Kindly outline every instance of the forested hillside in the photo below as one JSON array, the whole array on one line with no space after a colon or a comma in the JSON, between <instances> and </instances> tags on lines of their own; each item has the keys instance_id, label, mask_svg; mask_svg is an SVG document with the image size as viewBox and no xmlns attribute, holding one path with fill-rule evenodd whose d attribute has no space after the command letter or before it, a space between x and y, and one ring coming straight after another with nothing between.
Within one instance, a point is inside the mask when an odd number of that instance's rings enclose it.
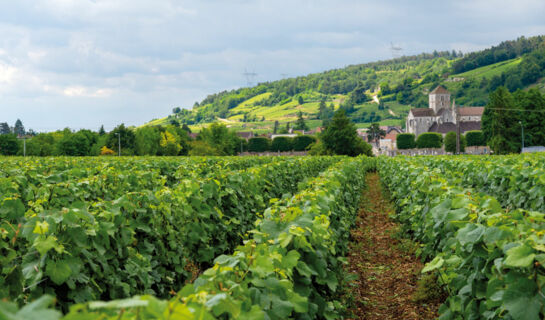
<instances>
[{"instance_id":1,"label":"forested hillside","mask_svg":"<svg viewBox=\"0 0 545 320\"><path fill-rule=\"evenodd\" d=\"M459 105L485 105L490 92L503 85L512 91L536 86L545 91L545 35L529 38L521 37L516 40L503 42L488 49L463 55L461 52L437 51L430 54L426 53L389 60L351 66L310 75L257 84L257 86L212 94L200 102L196 102L192 109L174 108L172 114L164 118L151 121L149 125L172 123L186 124L196 126L220 120L233 128L241 130L272 131L276 121L280 123L293 122L301 111L311 128L321 124L321 120L328 119L336 108L344 108L347 114L362 127L375 121L385 125L402 125L410 107L427 107L429 90L441 83L451 92Z\"/></svg>"}]
</instances>

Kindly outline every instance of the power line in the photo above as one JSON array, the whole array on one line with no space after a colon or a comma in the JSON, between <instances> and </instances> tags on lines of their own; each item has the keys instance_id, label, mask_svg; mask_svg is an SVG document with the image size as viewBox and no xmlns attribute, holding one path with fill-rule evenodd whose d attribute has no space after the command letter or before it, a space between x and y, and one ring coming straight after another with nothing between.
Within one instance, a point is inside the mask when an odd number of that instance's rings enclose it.
<instances>
[{"instance_id":1,"label":"power line","mask_svg":"<svg viewBox=\"0 0 545 320\"><path fill-rule=\"evenodd\" d=\"M533 110L519 109L501 108L495 108L485 107L486 109L495 110L512 111L532 112L545 113L545 110Z\"/></svg>"}]
</instances>

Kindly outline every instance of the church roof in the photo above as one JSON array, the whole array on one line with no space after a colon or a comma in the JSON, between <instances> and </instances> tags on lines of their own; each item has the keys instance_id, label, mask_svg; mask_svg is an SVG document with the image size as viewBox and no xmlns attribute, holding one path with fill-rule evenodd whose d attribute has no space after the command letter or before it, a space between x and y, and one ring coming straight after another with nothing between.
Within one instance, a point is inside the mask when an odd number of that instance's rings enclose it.
<instances>
[{"instance_id":1,"label":"church roof","mask_svg":"<svg viewBox=\"0 0 545 320\"><path fill-rule=\"evenodd\" d=\"M482 116L482 115L484 111L484 107L462 107L458 109L459 111L460 116Z\"/></svg>"},{"instance_id":2,"label":"church roof","mask_svg":"<svg viewBox=\"0 0 545 320\"><path fill-rule=\"evenodd\" d=\"M409 111L413 114L414 117L431 117L435 116L433 109L429 108L414 108Z\"/></svg>"},{"instance_id":3,"label":"church roof","mask_svg":"<svg viewBox=\"0 0 545 320\"><path fill-rule=\"evenodd\" d=\"M430 94L450 94L445 88L440 85L436 87Z\"/></svg>"},{"instance_id":4,"label":"church roof","mask_svg":"<svg viewBox=\"0 0 545 320\"><path fill-rule=\"evenodd\" d=\"M439 124L435 121L432 126L429 128L428 132L435 132L445 134L452 131L456 132L456 124L451 122L447 122ZM462 134L468 131L477 130L481 130L481 121L461 121L460 124L460 130Z\"/></svg>"}]
</instances>

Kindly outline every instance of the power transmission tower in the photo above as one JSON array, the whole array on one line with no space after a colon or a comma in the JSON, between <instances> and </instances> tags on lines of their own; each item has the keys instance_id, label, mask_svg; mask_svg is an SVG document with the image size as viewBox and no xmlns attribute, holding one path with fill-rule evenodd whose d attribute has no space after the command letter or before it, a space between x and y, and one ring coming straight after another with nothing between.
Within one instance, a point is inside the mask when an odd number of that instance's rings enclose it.
<instances>
[{"instance_id":1,"label":"power transmission tower","mask_svg":"<svg viewBox=\"0 0 545 320\"><path fill-rule=\"evenodd\" d=\"M390 47L391 53L393 58L398 58L402 56L403 54L403 48L396 46L391 42L391 46Z\"/></svg>"},{"instance_id":2,"label":"power transmission tower","mask_svg":"<svg viewBox=\"0 0 545 320\"><path fill-rule=\"evenodd\" d=\"M257 73L253 72L249 72L246 68L244 73L241 74L244 75L246 78L248 87L252 87L255 77L257 77Z\"/></svg>"}]
</instances>

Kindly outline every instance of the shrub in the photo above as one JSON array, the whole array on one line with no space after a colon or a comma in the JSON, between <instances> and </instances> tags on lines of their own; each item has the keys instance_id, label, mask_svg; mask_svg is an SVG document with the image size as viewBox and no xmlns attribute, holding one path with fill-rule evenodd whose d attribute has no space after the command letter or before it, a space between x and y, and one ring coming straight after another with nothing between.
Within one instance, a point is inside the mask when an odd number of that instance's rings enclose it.
<instances>
[{"instance_id":1,"label":"shrub","mask_svg":"<svg viewBox=\"0 0 545 320\"><path fill-rule=\"evenodd\" d=\"M313 136L305 135L301 135L293 138L293 150L298 151L305 151L312 143L316 142L316 138Z\"/></svg>"},{"instance_id":2,"label":"shrub","mask_svg":"<svg viewBox=\"0 0 545 320\"><path fill-rule=\"evenodd\" d=\"M397 135L396 140L397 148L400 149L411 149L416 147L415 136L414 134L410 133L403 133Z\"/></svg>"},{"instance_id":3,"label":"shrub","mask_svg":"<svg viewBox=\"0 0 545 320\"><path fill-rule=\"evenodd\" d=\"M467 144L467 146L482 146L486 145L484 137L483 132L479 130L474 130L476 131L470 131L466 132L465 137Z\"/></svg>"},{"instance_id":4,"label":"shrub","mask_svg":"<svg viewBox=\"0 0 545 320\"><path fill-rule=\"evenodd\" d=\"M283 151L291 151L293 148L293 140L289 137L282 136L278 137L275 137L272 141L270 149L272 151L278 151L282 152Z\"/></svg>"},{"instance_id":5,"label":"shrub","mask_svg":"<svg viewBox=\"0 0 545 320\"><path fill-rule=\"evenodd\" d=\"M456 132L452 131L446 134L444 143L445 147L445 151L455 153L456 151ZM465 138L462 134L460 140L460 152L464 152L466 143Z\"/></svg>"},{"instance_id":6,"label":"shrub","mask_svg":"<svg viewBox=\"0 0 545 320\"><path fill-rule=\"evenodd\" d=\"M253 152L261 152L268 151L270 147L270 139L263 137L253 137L255 138L250 138L248 144L248 151Z\"/></svg>"},{"instance_id":7,"label":"shrub","mask_svg":"<svg viewBox=\"0 0 545 320\"><path fill-rule=\"evenodd\" d=\"M111 148L110 150L107 146L103 146L100 150L100 155L103 156L107 156L114 155L115 153Z\"/></svg>"},{"instance_id":8,"label":"shrub","mask_svg":"<svg viewBox=\"0 0 545 320\"><path fill-rule=\"evenodd\" d=\"M440 148L442 147L443 139L442 135L438 133L432 132L426 132L428 133L423 133L419 135L416 141L416 144L418 148Z\"/></svg>"}]
</instances>

